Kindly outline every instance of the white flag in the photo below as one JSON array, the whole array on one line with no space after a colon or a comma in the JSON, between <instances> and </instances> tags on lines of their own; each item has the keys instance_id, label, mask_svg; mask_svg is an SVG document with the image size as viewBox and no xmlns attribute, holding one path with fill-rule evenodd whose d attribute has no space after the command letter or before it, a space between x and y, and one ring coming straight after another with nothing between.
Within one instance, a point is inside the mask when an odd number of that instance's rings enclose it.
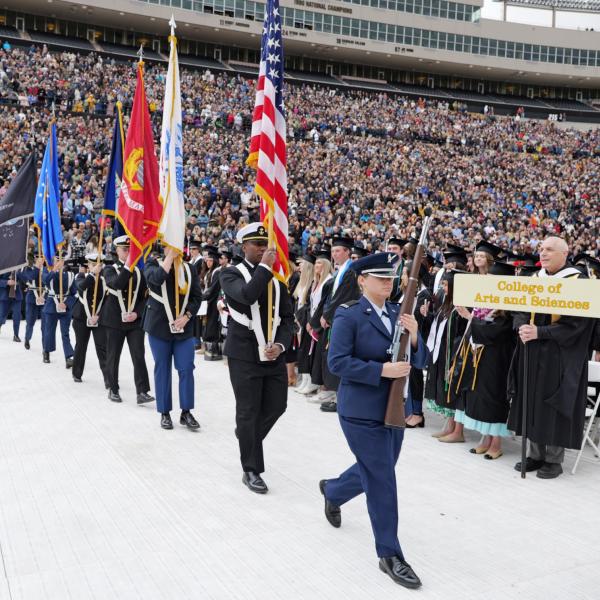
<instances>
[{"instance_id":1,"label":"white flag","mask_svg":"<svg viewBox=\"0 0 600 600\"><path fill-rule=\"evenodd\" d=\"M163 213L158 232L163 244L183 253L185 230L184 189L183 178L183 147L180 84L176 43L174 33L175 23L171 18L170 55L164 100L159 167L160 195L163 206Z\"/></svg>"}]
</instances>

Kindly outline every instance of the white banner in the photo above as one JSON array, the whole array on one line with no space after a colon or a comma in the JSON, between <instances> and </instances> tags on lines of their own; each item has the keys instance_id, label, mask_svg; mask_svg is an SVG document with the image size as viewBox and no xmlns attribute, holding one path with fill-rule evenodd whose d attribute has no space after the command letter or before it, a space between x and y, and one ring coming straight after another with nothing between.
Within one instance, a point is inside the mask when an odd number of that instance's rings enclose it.
<instances>
[{"instance_id":1,"label":"white banner","mask_svg":"<svg viewBox=\"0 0 600 600\"><path fill-rule=\"evenodd\" d=\"M175 24L172 18L170 23L171 27L170 46L170 56L166 82L163 113L159 167L160 195L163 206L163 213L158 231L159 236L164 244L182 252L184 244L185 224L183 171L183 151L180 85L177 51L177 42L174 32Z\"/></svg>"}]
</instances>

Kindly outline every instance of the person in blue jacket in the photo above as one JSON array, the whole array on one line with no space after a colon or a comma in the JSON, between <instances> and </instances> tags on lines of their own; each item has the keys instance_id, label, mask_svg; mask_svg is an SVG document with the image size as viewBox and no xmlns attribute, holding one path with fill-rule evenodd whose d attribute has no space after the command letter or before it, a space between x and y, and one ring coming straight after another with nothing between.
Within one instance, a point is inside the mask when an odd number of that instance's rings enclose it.
<instances>
[{"instance_id":1,"label":"person in blue jacket","mask_svg":"<svg viewBox=\"0 0 600 600\"><path fill-rule=\"evenodd\" d=\"M22 271L13 271L0 275L0 328L4 325L10 312L12 311L13 331L13 342L21 342L19 335L19 331L21 319L21 311L23 296L23 291L20 283L24 280Z\"/></svg>"},{"instance_id":2,"label":"person in blue jacket","mask_svg":"<svg viewBox=\"0 0 600 600\"><path fill-rule=\"evenodd\" d=\"M419 335L417 323L413 315L402 315L402 327L410 333L410 362L390 362L389 351L400 308L398 305L387 301L391 293L396 272L397 255L385 252L371 255L355 261L351 267L358 275L358 283L362 292L360 299L341 305L335 313L330 342L328 361L331 371L341 379L338 395L338 415L342 430L357 462L336 478L321 481L319 485L325 500L325 515L330 524L337 528L341 526L341 505L365 492L379 563L379 567L397 583L409 588L418 588L422 583L405 559L398 539L398 503L395 468L403 440L404 429L388 428L383 424L391 380L409 375L411 366L421 369L427 365L429 353L425 344Z\"/></svg>"},{"instance_id":3,"label":"person in blue jacket","mask_svg":"<svg viewBox=\"0 0 600 600\"><path fill-rule=\"evenodd\" d=\"M74 351L69 336L73 308L77 300L77 287L75 283L75 275L65 268L64 259L56 255L53 271L45 271L42 278L44 286L47 288L48 292L42 312L44 316L42 320L43 358L44 363L50 363L50 353L56 350L56 326L60 323L63 350L66 362L66 368L70 369L73 364Z\"/></svg>"},{"instance_id":4,"label":"person in blue jacket","mask_svg":"<svg viewBox=\"0 0 600 600\"><path fill-rule=\"evenodd\" d=\"M25 317L26 323L24 347L28 350L30 349L30 341L32 337L35 324L38 319L42 320L43 316L42 311L45 301L46 290L41 282L40 271L43 271L44 261L43 257L36 255L34 264L24 269L23 274L27 286L27 290L25 296ZM44 329L42 324L42 334Z\"/></svg>"}]
</instances>

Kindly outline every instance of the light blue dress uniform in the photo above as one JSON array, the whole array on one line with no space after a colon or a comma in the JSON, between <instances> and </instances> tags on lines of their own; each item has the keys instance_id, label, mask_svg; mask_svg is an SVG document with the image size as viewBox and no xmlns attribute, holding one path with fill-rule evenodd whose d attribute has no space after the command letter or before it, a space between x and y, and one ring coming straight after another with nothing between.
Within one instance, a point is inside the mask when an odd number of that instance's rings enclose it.
<instances>
[{"instance_id":1,"label":"light blue dress uniform","mask_svg":"<svg viewBox=\"0 0 600 600\"><path fill-rule=\"evenodd\" d=\"M336 312L331 335L328 359L330 371L341 378L337 399L339 420L349 446L357 461L336 479L326 480L325 497L338 507L364 492L374 535L377 555L381 557L403 556L398 537L398 502L395 467L402 445L404 429L385 428L384 419L391 380L381 376L384 363L390 360L389 350L400 307L387 301L383 311L374 305L363 295L358 302L342 305ZM419 335L417 349L411 349L410 364L419 370L425 367L430 356L427 348Z\"/></svg>"},{"instance_id":2,"label":"light blue dress uniform","mask_svg":"<svg viewBox=\"0 0 600 600\"><path fill-rule=\"evenodd\" d=\"M19 332L21 317L21 309L23 297L23 292L20 283L24 279L21 272L16 274L13 272L0 275L0 326L4 325L10 312L12 311L13 331L14 336L19 337ZM10 291L12 286L7 285L10 279L15 279L17 283L14 287L15 298L10 298Z\"/></svg>"},{"instance_id":3,"label":"light blue dress uniform","mask_svg":"<svg viewBox=\"0 0 600 600\"><path fill-rule=\"evenodd\" d=\"M44 270L42 280L48 292L42 312L43 313L42 326L43 351L49 353L56 350L56 331L57 323L60 323L63 351L66 359L72 358L74 353L69 334L73 308L77 300L77 288L74 274L64 269L58 272ZM57 313L57 304L59 300L61 275L63 282L63 300L66 305L66 313Z\"/></svg>"}]
</instances>

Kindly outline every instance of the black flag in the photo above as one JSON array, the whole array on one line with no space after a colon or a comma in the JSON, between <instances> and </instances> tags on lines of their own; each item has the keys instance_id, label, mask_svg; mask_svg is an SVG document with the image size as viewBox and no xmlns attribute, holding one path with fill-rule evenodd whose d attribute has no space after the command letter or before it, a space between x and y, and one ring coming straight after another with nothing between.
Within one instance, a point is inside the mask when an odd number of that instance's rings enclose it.
<instances>
[{"instance_id":1,"label":"black flag","mask_svg":"<svg viewBox=\"0 0 600 600\"><path fill-rule=\"evenodd\" d=\"M33 215L37 185L35 153L31 153L25 161L13 179L5 195L0 200L0 225L21 217L28 217Z\"/></svg>"},{"instance_id":2,"label":"black flag","mask_svg":"<svg viewBox=\"0 0 600 600\"><path fill-rule=\"evenodd\" d=\"M2 250L0 253L0 274L15 270L27 264L27 251L30 217L23 217L0 225L0 247Z\"/></svg>"}]
</instances>

